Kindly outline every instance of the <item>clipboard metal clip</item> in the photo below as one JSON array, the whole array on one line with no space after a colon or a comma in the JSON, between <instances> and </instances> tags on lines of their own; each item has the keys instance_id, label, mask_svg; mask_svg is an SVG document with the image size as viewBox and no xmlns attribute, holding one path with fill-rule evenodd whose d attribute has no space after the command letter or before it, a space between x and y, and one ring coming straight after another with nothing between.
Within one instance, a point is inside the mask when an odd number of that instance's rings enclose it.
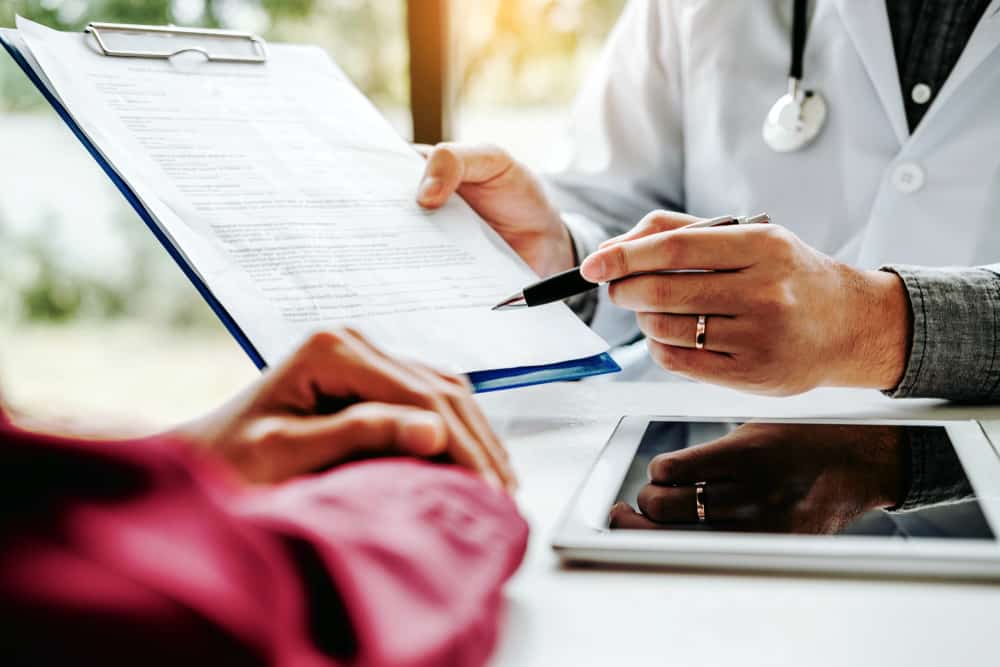
<instances>
[{"instance_id":1,"label":"clipboard metal clip","mask_svg":"<svg viewBox=\"0 0 1000 667\"><path fill-rule=\"evenodd\" d=\"M266 42L254 34L233 31L169 26L150 26L91 22L84 31L91 34L103 55L115 57L166 59L188 52L199 53L210 62L241 63L267 63Z\"/></svg>"}]
</instances>

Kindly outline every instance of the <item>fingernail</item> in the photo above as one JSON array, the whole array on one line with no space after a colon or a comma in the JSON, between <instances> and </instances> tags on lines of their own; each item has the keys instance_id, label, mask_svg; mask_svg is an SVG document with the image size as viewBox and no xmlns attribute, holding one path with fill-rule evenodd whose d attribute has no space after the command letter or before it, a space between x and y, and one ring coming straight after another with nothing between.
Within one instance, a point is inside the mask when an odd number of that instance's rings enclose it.
<instances>
[{"instance_id":1,"label":"fingernail","mask_svg":"<svg viewBox=\"0 0 1000 667\"><path fill-rule=\"evenodd\" d=\"M431 177L426 177L421 183L418 190L418 199L421 201L428 201L440 194L441 188L441 183L437 178Z\"/></svg>"},{"instance_id":2,"label":"fingernail","mask_svg":"<svg viewBox=\"0 0 1000 667\"><path fill-rule=\"evenodd\" d=\"M604 281L608 271L607 263L604 257L599 254L595 254L588 257L583 263L581 267L581 272L584 278L591 282L598 283Z\"/></svg>"}]
</instances>

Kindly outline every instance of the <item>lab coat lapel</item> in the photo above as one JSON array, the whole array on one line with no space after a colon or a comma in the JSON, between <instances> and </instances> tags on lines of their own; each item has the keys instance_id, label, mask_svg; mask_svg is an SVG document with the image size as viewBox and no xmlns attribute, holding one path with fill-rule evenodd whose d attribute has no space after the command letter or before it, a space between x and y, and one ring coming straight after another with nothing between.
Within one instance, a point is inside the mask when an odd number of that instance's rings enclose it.
<instances>
[{"instance_id":1,"label":"lab coat lapel","mask_svg":"<svg viewBox=\"0 0 1000 667\"><path fill-rule=\"evenodd\" d=\"M901 145L908 139L909 133L902 96L888 16L884 2L873 0L835 0L846 29L876 90L898 140Z\"/></svg>"},{"instance_id":2,"label":"lab coat lapel","mask_svg":"<svg viewBox=\"0 0 1000 667\"><path fill-rule=\"evenodd\" d=\"M994 0L987 9L959 59L937 97L927 111L918 128L918 132L928 125L928 121L938 112L983 62L1000 44L1000 0Z\"/></svg>"}]
</instances>

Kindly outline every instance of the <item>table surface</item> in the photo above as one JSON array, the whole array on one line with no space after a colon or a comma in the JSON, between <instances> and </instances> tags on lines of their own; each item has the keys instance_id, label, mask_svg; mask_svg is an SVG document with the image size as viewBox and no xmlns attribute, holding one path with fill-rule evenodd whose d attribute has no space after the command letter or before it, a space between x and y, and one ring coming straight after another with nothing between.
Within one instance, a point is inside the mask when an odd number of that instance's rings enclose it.
<instances>
[{"instance_id":1,"label":"table surface","mask_svg":"<svg viewBox=\"0 0 1000 667\"><path fill-rule=\"evenodd\" d=\"M1000 407L952 406L935 401L893 401L871 391L822 390L789 399L751 397L722 389L685 383L572 383L482 395L480 401L508 445L522 486L517 499L533 530L525 562L507 588L507 621L493 664L523 667L573 665L840 665L999 665L1000 649L989 646L1000 623L1000 585L844 578L561 567L549 544L557 520L622 414L745 417L980 419L991 438L1000 443Z\"/></svg>"}]
</instances>

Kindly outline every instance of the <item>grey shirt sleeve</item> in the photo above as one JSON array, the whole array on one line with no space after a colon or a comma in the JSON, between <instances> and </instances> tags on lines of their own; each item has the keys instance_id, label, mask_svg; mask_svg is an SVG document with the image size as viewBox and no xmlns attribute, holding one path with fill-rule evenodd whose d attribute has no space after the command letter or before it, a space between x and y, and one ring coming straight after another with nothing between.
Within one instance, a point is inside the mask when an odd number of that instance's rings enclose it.
<instances>
[{"instance_id":1,"label":"grey shirt sleeve","mask_svg":"<svg viewBox=\"0 0 1000 667\"><path fill-rule=\"evenodd\" d=\"M958 502L975 496L945 429L941 427L906 427L908 447L908 470L909 484L905 499L890 511L911 511L934 505Z\"/></svg>"},{"instance_id":2,"label":"grey shirt sleeve","mask_svg":"<svg viewBox=\"0 0 1000 667\"><path fill-rule=\"evenodd\" d=\"M910 300L913 326L909 359L901 383L887 394L895 398L916 397L935 397L958 401L979 402L1000 402L1000 265L974 268L946 269L895 265L882 268L902 278Z\"/></svg>"}]
</instances>

